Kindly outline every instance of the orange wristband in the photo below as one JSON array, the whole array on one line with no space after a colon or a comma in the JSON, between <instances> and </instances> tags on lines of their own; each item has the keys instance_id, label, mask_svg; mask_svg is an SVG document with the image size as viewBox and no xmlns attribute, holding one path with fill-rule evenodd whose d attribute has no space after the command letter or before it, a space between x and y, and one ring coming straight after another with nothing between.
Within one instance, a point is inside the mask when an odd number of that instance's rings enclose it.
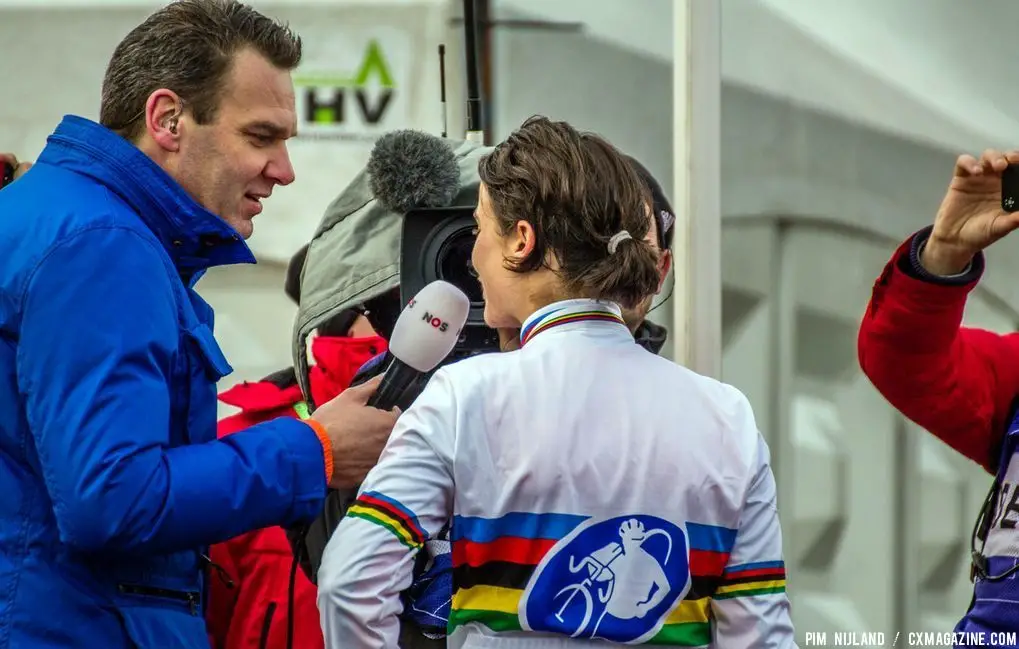
<instances>
[{"instance_id":1,"label":"orange wristband","mask_svg":"<svg viewBox=\"0 0 1019 649\"><path fill-rule=\"evenodd\" d=\"M310 418L301 420L312 428L319 440L323 448L325 465L326 480L327 484L331 481L333 475L334 467L333 451L331 441L326 432L325 428L318 422L313 419Z\"/></svg>"}]
</instances>

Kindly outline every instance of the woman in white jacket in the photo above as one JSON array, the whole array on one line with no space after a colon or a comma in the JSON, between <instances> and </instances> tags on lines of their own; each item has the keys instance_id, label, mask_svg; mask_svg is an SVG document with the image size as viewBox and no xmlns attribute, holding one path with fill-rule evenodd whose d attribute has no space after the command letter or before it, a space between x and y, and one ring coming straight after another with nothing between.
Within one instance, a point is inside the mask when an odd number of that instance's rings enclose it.
<instances>
[{"instance_id":1,"label":"woman in white jacket","mask_svg":"<svg viewBox=\"0 0 1019 649\"><path fill-rule=\"evenodd\" d=\"M651 222L648 189L626 158L601 138L543 118L532 118L481 161L477 235L472 261L484 290L486 323L493 328L521 328L518 351L477 356L440 369L411 408L401 416L387 446L325 550L319 577L319 606L328 649L396 648L399 633L400 593L410 584L415 553L452 518L454 580L449 645L453 647L546 647L607 641L682 646L793 647L774 483L767 448L746 398L737 390L651 354L636 345L622 319L620 306L630 308L658 289L657 248L644 240Z\"/></svg>"}]
</instances>

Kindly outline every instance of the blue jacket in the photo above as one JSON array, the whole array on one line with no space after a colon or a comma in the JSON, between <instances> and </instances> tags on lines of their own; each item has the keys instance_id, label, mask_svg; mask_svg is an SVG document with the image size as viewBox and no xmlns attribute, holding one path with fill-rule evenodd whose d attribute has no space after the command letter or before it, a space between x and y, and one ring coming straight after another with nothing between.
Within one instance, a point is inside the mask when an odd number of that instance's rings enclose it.
<instances>
[{"instance_id":1,"label":"blue jacket","mask_svg":"<svg viewBox=\"0 0 1019 649\"><path fill-rule=\"evenodd\" d=\"M216 441L216 381L231 371L213 336L213 311L193 289L205 269L217 265L255 262L252 253L232 228L197 204L172 179L132 144L93 122L68 115L52 135L32 171L0 192L0 647L207 648L202 610L208 570L205 547L251 529L309 521L320 511L326 491L323 447L311 427L295 419L278 419Z\"/></svg>"}]
</instances>

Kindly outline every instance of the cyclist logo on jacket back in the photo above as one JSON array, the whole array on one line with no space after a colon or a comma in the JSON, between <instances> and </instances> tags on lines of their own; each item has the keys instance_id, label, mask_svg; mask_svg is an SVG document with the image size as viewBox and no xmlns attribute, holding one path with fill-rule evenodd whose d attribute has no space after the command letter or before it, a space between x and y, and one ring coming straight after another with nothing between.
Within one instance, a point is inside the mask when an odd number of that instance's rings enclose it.
<instances>
[{"instance_id":1,"label":"cyclist logo on jacket back","mask_svg":"<svg viewBox=\"0 0 1019 649\"><path fill-rule=\"evenodd\" d=\"M599 638L622 643L642 642L651 638L660 628L665 618L689 587L688 549L685 534L681 528L660 518L644 515L630 515L606 520L585 523L552 547L540 563L521 600L519 610L522 626L532 631L558 633L585 639Z\"/></svg>"}]
</instances>

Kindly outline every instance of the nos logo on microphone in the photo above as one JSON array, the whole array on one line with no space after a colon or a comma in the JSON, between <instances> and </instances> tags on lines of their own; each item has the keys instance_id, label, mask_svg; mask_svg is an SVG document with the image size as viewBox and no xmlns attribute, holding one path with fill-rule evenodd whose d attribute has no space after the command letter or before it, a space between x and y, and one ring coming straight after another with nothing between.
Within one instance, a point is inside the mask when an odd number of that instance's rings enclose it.
<instances>
[{"instance_id":1,"label":"nos logo on microphone","mask_svg":"<svg viewBox=\"0 0 1019 649\"><path fill-rule=\"evenodd\" d=\"M422 319L429 322L431 326L441 332L446 332L448 328L448 323L444 321L440 318L431 314L426 311L423 315Z\"/></svg>"},{"instance_id":2,"label":"nos logo on microphone","mask_svg":"<svg viewBox=\"0 0 1019 649\"><path fill-rule=\"evenodd\" d=\"M421 320L429 323L434 328L438 330L439 332L444 333L448 330L449 324L440 317L425 310L422 315ZM406 309L411 309L415 307L416 303L416 299L411 299Z\"/></svg>"}]
</instances>

